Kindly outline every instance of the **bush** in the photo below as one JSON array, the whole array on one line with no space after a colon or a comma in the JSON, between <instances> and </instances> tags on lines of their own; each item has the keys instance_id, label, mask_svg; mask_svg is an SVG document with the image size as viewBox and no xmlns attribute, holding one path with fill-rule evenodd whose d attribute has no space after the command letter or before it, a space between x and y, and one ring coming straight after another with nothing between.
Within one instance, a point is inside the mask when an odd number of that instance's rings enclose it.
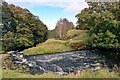
<instances>
[{"instance_id":1,"label":"bush","mask_svg":"<svg viewBox=\"0 0 120 80\"><path fill-rule=\"evenodd\" d=\"M84 49L86 48L85 44L81 42L71 42L70 45L71 48L75 50L79 50Z\"/></svg>"}]
</instances>

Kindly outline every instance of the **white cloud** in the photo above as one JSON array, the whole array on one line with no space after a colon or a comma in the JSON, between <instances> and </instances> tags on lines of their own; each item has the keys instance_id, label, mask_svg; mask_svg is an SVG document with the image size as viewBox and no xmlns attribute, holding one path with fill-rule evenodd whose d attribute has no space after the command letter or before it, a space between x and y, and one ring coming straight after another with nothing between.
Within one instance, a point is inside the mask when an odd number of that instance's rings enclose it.
<instances>
[{"instance_id":1,"label":"white cloud","mask_svg":"<svg viewBox=\"0 0 120 80\"><path fill-rule=\"evenodd\" d=\"M73 0L75 1L71 0L61 0L63 1L59 0L28 0L30 1L22 0L5 0L9 3L11 3L16 4L24 8L30 8L38 5L41 6L46 6L55 7L62 8L67 12L75 12L73 11L77 12L80 11L85 8L88 7L87 2L86 4L85 0ZM20 4L23 3L26 2L30 4L22 4L24 5Z\"/></svg>"},{"instance_id":2,"label":"white cloud","mask_svg":"<svg viewBox=\"0 0 120 80\"><path fill-rule=\"evenodd\" d=\"M74 3L70 3L65 9L65 11L70 12L78 12L82 10L83 9L88 7L88 4L85 2L72 2Z\"/></svg>"},{"instance_id":3,"label":"white cloud","mask_svg":"<svg viewBox=\"0 0 120 80\"><path fill-rule=\"evenodd\" d=\"M63 1L59 0L28 0L30 1L26 0L6 0L4 1L11 2L40 2L44 3L49 2L84 2L86 0L73 0L75 1L71 0L61 0Z\"/></svg>"},{"instance_id":4,"label":"white cloud","mask_svg":"<svg viewBox=\"0 0 120 80\"><path fill-rule=\"evenodd\" d=\"M71 0L63 0L65 1L61 0L6 0L4 1L13 2L44 2L42 3L47 2L82 2L86 1L93 2L119 2L119 0L73 0L75 1Z\"/></svg>"}]
</instances>

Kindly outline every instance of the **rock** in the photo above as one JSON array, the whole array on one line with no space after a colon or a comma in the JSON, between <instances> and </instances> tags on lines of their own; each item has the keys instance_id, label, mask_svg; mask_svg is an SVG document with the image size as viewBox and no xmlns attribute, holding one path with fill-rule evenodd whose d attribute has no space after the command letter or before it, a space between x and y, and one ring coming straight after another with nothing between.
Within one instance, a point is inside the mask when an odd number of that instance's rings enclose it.
<instances>
[{"instance_id":1,"label":"rock","mask_svg":"<svg viewBox=\"0 0 120 80\"><path fill-rule=\"evenodd\" d=\"M88 68L91 66L89 65L84 66L87 68Z\"/></svg>"},{"instance_id":2,"label":"rock","mask_svg":"<svg viewBox=\"0 0 120 80\"><path fill-rule=\"evenodd\" d=\"M30 67L34 66L30 63L27 65Z\"/></svg>"},{"instance_id":3,"label":"rock","mask_svg":"<svg viewBox=\"0 0 120 80\"><path fill-rule=\"evenodd\" d=\"M14 61L14 63L18 64L22 64L24 62L18 61Z\"/></svg>"},{"instance_id":4,"label":"rock","mask_svg":"<svg viewBox=\"0 0 120 80\"><path fill-rule=\"evenodd\" d=\"M23 58L23 55L20 55L20 58Z\"/></svg>"},{"instance_id":5,"label":"rock","mask_svg":"<svg viewBox=\"0 0 120 80\"><path fill-rule=\"evenodd\" d=\"M97 63L93 64L89 64L93 67L98 66L100 66L100 63Z\"/></svg>"},{"instance_id":6,"label":"rock","mask_svg":"<svg viewBox=\"0 0 120 80\"><path fill-rule=\"evenodd\" d=\"M96 64L98 61L95 61Z\"/></svg>"},{"instance_id":7,"label":"rock","mask_svg":"<svg viewBox=\"0 0 120 80\"><path fill-rule=\"evenodd\" d=\"M46 71L41 67L37 66L32 66L34 67L30 67L30 73L33 74L42 74Z\"/></svg>"},{"instance_id":8,"label":"rock","mask_svg":"<svg viewBox=\"0 0 120 80\"><path fill-rule=\"evenodd\" d=\"M100 63L96 63L95 66L100 66Z\"/></svg>"},{"instance_id":9,"label":"rock","mask_svg":"<svg viewBox=\"0 0 120 80\"><path fill-rule=\"evenodd\" d=\"M67 69L66 67L64 71L68 73L70 73L75 72L75 68L71 67L67 67Z\"/></svg>"},{"instance_id":10,"label":"rock","mask_svg":"<svg viewBox=\"0 0 120 80\"><path fill-rule=\"evenodd\" d=\"M61 73L63 73L63 71L61 67L57 65L53 64L49 66L46 66L49 68L47 70L54 72Z\"/></svg>"},{"instance_id":11,"label":"rock","mask_svg":"<svg viewBox=\"0 0 120 80\"><path fill-rule=\"evenodd\" d=\"M11 51L7 52L7 54L12 54L17 52L15 51Z\"/></svg>"},{"instance_id":12,"label":"rock","mask_svg":"<svg viewBox=\"0 0 120 80\"><path fill-rule=\"evenodd\" d=\"M87 63L84 63L85 66Z\"/></svg>"},{"instance_id":13,"label":"rock","mask_svg":"<svg viewBox=\"0 0 120 80\"><path fill-rule=\"evenodd\" d=\"M65 75L65 73L63 72L55 72L56 74Z\"/></svg>"},{"instance_id":14,"label":"rock","mask_svg":"<svg viewBox=\"0 0 120 80\"><path fill-rule=\"evenodd\" d=\"M46 71L41 67L39 65L39 68L37 68L37 72L35 73L39 74L42 74Z\"/></svg>"},{"instance_id":15,"label":"rock","mask_svg":"<svg viewBox=\"0 0 120 80\"><path fill-rule=\"evenodd\" d=\"M18 52L18 54L22 54L23 56L23 52Z\"/></svg>"},{"instance_id":16,"label":"rock","mask_svg":"<svg viewBox=\"0 0 120 80\"><path fill-rule=\"evenodd\" d=\"M22 59L22 61L24 64L27 60L28 59Z\"/></svg>"},{"instance_id":17,"label":"rock","mask_svg":"<svg viewBox=\"0 0 120 80\"><path fill-rule=\"evenodd\" d=\"M65 72L61 75L69 75L67 74L69 73Z\"/></svg>"},{"instance_id":18,"label":"rock","mask_svg":"<svg viewBox=\"0 0 120 80\"><path fill-rule=\"evenodd\" d=\"M37 61L36 60L36 65L38 65L44 68L46 68L47 64L45 62Z\"/></svg>"},{"instance_id":19,"label":"rock","mask_svg":"<svg viewBox=\"0 0 120 80\"><path fill-rule=\"evenodd\" d=\"M96 67L95 66L94 71L96 71L100 69L102 68L100 67Z\"/></svg>"}]
</instances>

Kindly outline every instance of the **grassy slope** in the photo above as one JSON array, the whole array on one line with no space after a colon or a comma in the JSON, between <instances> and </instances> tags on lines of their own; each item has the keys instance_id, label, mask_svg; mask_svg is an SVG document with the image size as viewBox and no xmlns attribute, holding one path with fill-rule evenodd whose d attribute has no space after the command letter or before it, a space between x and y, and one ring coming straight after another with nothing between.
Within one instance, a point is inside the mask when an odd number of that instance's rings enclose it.
<instances>
[{"instance_id":1,"label":"grassy slope","mask_svg":"<svg viewBox=\"0 0 120 80\"><path fill-rule=\"evenodd\" d=\"M69 30L66 35L72 39L73 40L79 40L83 41L87 39L87 37L88 37L86 33L88 31L84 30L80 30L72 29L73 30Z\"/></svg>"},{"instance_id":2,"label":"grassy slope","mask_svg":"<svg viewBox=\"0 0 120 80\"><path fill-rule=\"evenodd\" d=\"M68 45L67 47L67 42L66 41L51 39L49 39L44 43L39 44L35 47L33 47L26 50L23 52L27 55L38 54L46 54L44 53L48 54L47 53L51 54L49 53L62 52L72 50Z\"/></svg>"},{"instance_id":3,"label":"grassy slope","mask_svg":"<svg viewBox=\"0 0 120 80\"><path fill-rule=\"evenodd\" d=\"M35 47L34 47L24 50L24 52L26 55L39 54L52 53L61 52L73 50L70 46L69 44L73 42L85 42L87 38L86 31L73 29L73 30L68 31L66 35L67 37L71 37L67 40L63 40L49 39L44 43L41 43L39 44Z\"/></svg>"},{"instance_id":4,"label":"grassy slope","mask_svg":"<svg viewBox=\"0 0 120 80\"><path fill-rule=\"evenodd\" d=\"M68 74L70 75L62 75L51 73L52 72L42 74L40 75L34 75L28 74L18 73L17 71L11 70L13 71L9 70L3 70L3 76L1 77L6 78L119 78L120 80L120 76L117 76L119 75L113 72L109 72L107 69L103 69L95 72L86 72L86 71L76 75Z\"/></svg>"}]
</instances>

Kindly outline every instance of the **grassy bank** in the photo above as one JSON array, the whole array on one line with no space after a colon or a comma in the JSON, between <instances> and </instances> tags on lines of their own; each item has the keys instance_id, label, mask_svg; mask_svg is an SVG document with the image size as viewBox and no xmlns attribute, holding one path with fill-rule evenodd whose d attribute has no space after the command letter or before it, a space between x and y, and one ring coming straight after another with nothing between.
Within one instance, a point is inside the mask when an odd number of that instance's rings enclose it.
<instances>
[{"instance_id":1,"label":"grassy bank","mask_svg":"<svg viewBox=\"0 0 120 80\"><path fill-rule=\"evenodd\" d=\"M0 53L4 52L2 49L2 44L0 44Z\"/></svg>"},{"instance_id":2,"label":"grassy bank","mask_svg":"<svg viewBox=\"0 0 120 80\"><path fill-rule=\"evenodd\" d=\"M24 52L26 55L39 54L46 54L44 53L49 54L59 52L69 51L72 50L67 44L67 41L58 40L52 39L48 39L45 43L41 43L39 44L35 47L34 47L24 50Z\"/></svg>"},{"instance_id":3,"label":"grassy bank","mask_svg":"<svg viewBox=\"0 0 120 80\"><path fill-rule=\"evenodd\" d=\"M80 46L83 46L87 39L87 36L86 31L82 30L78 30L75 29L68 31L66 35L66 37L69 39L64 40L52 39L48 39L46 42L38 44L36 47L34 47L24 50L24 53L27 55L42 54L49 54L59 52L63 52L67 51L76 50L77 48L81 48L79 49L83 48Z\"/></svg>"},{"instance_id":4,"label":"grassy bank","mask_svg":"<svg viewBox=\"0 0 120 80\"><path fill-rule=\"evenodd\" d=\"M1 73L3 73L2 77L5 78L119 78L120 80L120 76L116 73L112 72L110 72L106 69L104 69L94 72L88 72L86 71L75 75L71 74L67 75L62 75L51 73L52 72L42 74L40 75L34 75L28 74L18 73L17 71L11 70L3 70L3 72Z\"/></svg>"},{"instance_id":5,"label":"grassy bank","mask_svg":"<svg viewBox=\"0 0 120 80\"><path fill-rule=\"evenodd\" d=\"M69 30L66 35L68 38L69 36L68 40L72 40L70 39L75 40L79 40L83 41L83 42L87 40L88 36L87 34L87 30L81 30L71 29L73 30Z\"/></svg>"}]
</instances>

